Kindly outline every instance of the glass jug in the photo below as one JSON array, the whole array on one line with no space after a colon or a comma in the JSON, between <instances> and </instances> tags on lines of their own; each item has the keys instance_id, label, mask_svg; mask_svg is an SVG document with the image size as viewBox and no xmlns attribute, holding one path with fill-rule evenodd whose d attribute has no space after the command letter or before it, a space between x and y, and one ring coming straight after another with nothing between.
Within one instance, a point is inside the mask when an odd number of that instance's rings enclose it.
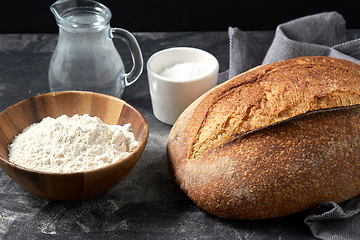
<instances>
[{"instance_id":1,"label":"glass jug","mask_svg":"<svg viewBox=\"0 0 360 240\"><path fill-rule=\"evenodd\" d=\"M76 90L99 92L118 97L122 95L124 88L135 82L141 74L143 69L143 59L140 48L134 36L126 30L119 28L111 28L109 23L111 18L111 12L107 7L100 3L89 0L59 0L51 5L50 9L55 16L56 21L59 28L59 36L57 45L51 59L49 69L49 86L51 91ZM113 43L112 38L119 38L126 42L130 50L133 62L133 66L129 73L125 73L124 65L120 56Z\"/></svg>"}]
</instances>

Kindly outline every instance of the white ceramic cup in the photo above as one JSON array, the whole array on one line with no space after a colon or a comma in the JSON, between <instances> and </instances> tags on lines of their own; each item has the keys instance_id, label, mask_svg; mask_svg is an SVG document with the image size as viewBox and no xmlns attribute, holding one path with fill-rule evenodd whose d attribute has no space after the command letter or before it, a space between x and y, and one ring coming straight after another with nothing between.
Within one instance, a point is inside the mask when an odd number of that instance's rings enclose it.
<instances>
[{"instance_id":1,"label":"white ceramic cup","mask_svg":"<svg viewBox=\"0 0 360 240\"><path fill-rule=\"evenodd\" d=\"M151 56L147 63L147 71L149 83L152 105L154 114L157 119L166 124L173 125L182 112L194 101L203 94L215 86L216 86L217 82L219 68L219 64L217 60L214 56L207 52L199 49L187 47L176 47L160 51ZM207 72L198 77L184 80L180 79L172 79L158 74L165 69L181 63L186 63L205 64L207 67Z\"/></svg>"}]
</instances>

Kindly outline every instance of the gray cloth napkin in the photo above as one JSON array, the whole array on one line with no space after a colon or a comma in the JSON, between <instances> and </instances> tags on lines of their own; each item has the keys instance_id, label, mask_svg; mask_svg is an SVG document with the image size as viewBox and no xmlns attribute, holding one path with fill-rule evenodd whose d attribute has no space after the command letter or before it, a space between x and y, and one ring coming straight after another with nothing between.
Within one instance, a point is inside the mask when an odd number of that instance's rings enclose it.
<instances>
[{"instance_id":1,"label":"gray cloth napkin","mask_svg":"<svg viewBox=\"0 0 360 240\"><path fill-rule=\"evenodd\" d=\"M360 39L356 39L351 41L346 41L346 23L342 16L336 12L326 12L296 19L280 25L277 27L273 41L269 49L266 51L250 36L237 28L229 27L228 31L230 43L229 55L230 53L229 70L219 74L219 83L227 80L258 65L270 63L301 56L313 56L313 55L334 57L348 60L360 64Z\"/></svg>"},{"instance_id":2,"label":"gray cloth napkin","mask_svg":"<svg viewBox=\"0 0 360 240\"><path fill-rule=\"evenodd\" d=\"M346 41L346 23L342 16L336 12L325 12L293 20L280 25L277 27L273 41L269 49L266 51L260 47L258 43L247 34L236 28L230 27L228 31L230 42L229 70L219 74L219 83L227 80L258 65L265 64L302 56L326 56L344 59L360 64L360 38L350 41ZM360 213L360 196L359 196L340 204L333 202L322 203L316 208L308 212L304 221L309 227L315 237L326 240L329 239L333 240L360 239Z\"/></svg>"}]
</instances>

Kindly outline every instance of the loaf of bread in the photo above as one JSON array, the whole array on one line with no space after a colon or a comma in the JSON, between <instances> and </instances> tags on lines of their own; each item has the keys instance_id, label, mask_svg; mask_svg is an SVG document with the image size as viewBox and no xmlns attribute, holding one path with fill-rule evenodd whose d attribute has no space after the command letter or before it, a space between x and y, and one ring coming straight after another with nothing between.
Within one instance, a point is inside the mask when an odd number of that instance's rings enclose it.
<instances>
[{"instance_id":1,"label":"loaf of bread","mask_svg":"<svg viewBox=\"0 0 360 240\"><path fill-rule=\"evenodd\" d=\"M169 135L167 145L167 159L169 171L184 192L201 208L219 217L234 219L262 219L279 217L311 209L321 202L332 201L341 202L360 194L360 107L360 66L349 61L325 57L302 57L257 67L235 77L207 92L188 107L182 114L174 125Z\"/></svg>"}]
</instances>

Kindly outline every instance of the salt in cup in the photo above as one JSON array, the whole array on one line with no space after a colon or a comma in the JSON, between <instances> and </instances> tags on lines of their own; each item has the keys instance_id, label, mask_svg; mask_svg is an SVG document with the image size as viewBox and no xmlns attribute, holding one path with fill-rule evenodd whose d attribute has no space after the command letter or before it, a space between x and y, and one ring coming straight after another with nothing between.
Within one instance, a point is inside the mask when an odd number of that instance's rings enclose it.
<instances>
[{"instance_id":1,"label":"salt in cup","mask_svg":"<svg viewBox=\"0 0 360 240\"><path fill-rule=\"evenodd\" d=\"M160 51L151 56L147 63L147 71L152 104L154 114L157 119L166 124L173 125L182 112L194 101L204 93L216 86L217 82L219 68L219 64L216 58L211 54L203 50L189 47L175 47Z\"/></svg>"}]
</instances>

